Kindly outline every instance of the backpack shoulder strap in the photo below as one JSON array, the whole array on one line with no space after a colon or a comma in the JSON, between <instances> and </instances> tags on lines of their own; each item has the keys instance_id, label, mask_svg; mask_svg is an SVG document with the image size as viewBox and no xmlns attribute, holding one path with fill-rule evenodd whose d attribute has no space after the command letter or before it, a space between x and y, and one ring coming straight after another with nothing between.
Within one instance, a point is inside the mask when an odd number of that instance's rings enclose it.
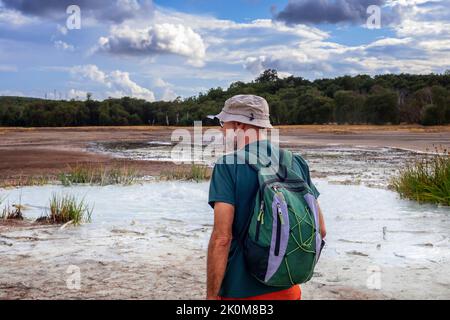
<instances>
[{"instance_id":1,"label":"backpack shoulder strap","mask_svg":"<svg viewBox=\"0 0 450 320\"><path fill-rule=\"evenodd\" d=\"M279 165L288 168L292 168L293 164L293 154L291 151L279 148L279 155L269 155L262 153L256 154L252 152L244 150L240 150L236 152L238 160L240 164L247 164L251 166L254 170L258 172L265 168L269 168L273 163L278 161Z\"/></svg>"},{"instance_id":2,"label":"backpack shoulder strap","mask_svg":"<svg viewBox=\"0 0 450 320\"><path fill-rule=\"evenodd\" d=\"M281 165L291 169L293 168L293 158L294 156L292 152L288 150L284 149L280 149L280 162ZM282 153L283 155L282 157L281 155Z\"/></svg>"}]
</instances>

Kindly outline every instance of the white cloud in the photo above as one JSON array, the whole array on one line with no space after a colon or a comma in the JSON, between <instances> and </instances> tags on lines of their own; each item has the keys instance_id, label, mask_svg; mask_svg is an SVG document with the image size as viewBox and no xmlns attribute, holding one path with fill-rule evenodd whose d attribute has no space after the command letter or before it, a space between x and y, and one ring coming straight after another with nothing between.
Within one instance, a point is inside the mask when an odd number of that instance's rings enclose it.
<instances>
[{"instance_id":1,"label":"white cloud","mask_svg":"<svg viewBox=\"0 0 450 320\"><path fill-rule=\"evenodd\" d=\"M272 53L266 56L265 55L257 57L249 57L243 65L245 69L249 71L255 76L256 76L266 69L275 69L279 72L280 76L285 77L292 74L300 75L311 78L318 75L322 76L326 73L330 73L334 70L331 63L326 59L321 60L319 59L311 59L309 58L301 52L293 50L287 51L280 51Z\"/></svg>"},{"instance_id":2,"label":"white cloud","mask_svg":"<svg viewBox=\"0 0 450 320\"><path fill-rule=\"evenodd\" d=\"M177 93L186 97L219 85L223 87L234 81L250 81L266 68L276 68L281 77L295 75L307 78L340 76L344 74L398 72L420 73L441 72L450 67L450 17L443 3L450 4L450 0L410 0L388 1L388 5L401 7L401 18L397 26L376 31L356 27L324 30L306 25L287 25L281 21L264 19L242 22L216 18L212 16L183 13L157 6L154 14L136 14L136 0L120 0L109 6L115 10L103 13L119 12L124 13L116 18L98 17L96 28L90 29L90 38L98 39L97 51L110 53L101 57L85 56L87 64L69 69L73 76L90 81L85 87L80 83L68 83L67 88L90 90L93 83L104 87L102 93L117 97L127 95L153 100L155 93L136 83L135 75L120 71L103 71L91 63L95 59L105 59L105 65L120 64L125 71L131 62L139 74L139 79L145 79L147 86L155 87L157 97L168 101L176 98ZM69 33L64 26L56 26L60 37L63 41L52 43L60 49L72 50L69 41L61 36ZM1 52L2 63L21 66L11 54ZM76 51L86 50L85 41L77 42ZM14 67L0 65L0 72L15 71ZM95 7L96 17L103 10L93 1L88 4ZM362 39L366 34L372 39L379 34L387 36L369 41ZM20 49L17 59L22 59L26 50ZM83 17L83 29L88 23L89 15ZM54 30L56 23L54 19L53 24L43 27ZM48 71L61 72L64 67L59 67ZM15 22L28 17L19 15ZM120 61L111 60L119 55ZM104 25L99 27L100 19ZM350 39L356 33L358 37Z\"/></svg>"},{"instance_id":3,"label":"white cloud","mask_svg":"<svg viewBox=\"0 0 450 320\"><path fill-rule=\"evenodd\" d=\"M107 84L107 78L106 74L102 71L95 65L81 65L79 66L75 66L70 69L70 72L74 75L78 75L82 77L87 79L92 80L98 83Z\"/></svg>"},{"instance_id":4,"label":"white cloud","mask_svg":"<svg viewBox=\"0 0 450 320\"><path fill-rule=\"evenodd\" d=\"M364 47L367 47L365 48L384 47L391 46L406 45L410 44L413 40L412 38L384 38L375 41Z\"/></svg>"},{"instance_id":5,"label":"white cloud","mask_svg":"<svg viewBox=\"0 0 450 320\"><path fill-rule=\"evenodd\" d=\"M403 6L416 6L422 4L434 2L441 2L441 0L390 0L386 1L386 3L387 6L394 6L398 5Z\"/></svg>"},{"instance_id":6,"label":"white cloud","mask_svg":"<svg viewBox=\"0 0 450 320\"><path fill-rule=\"evenodd\" d=\"M244 68L251 72L252 74L256 75L261 73L266 67L265 63L266 61L266 56L261 56L257 57L248 57L244 65Z\"/></svg>"},{"instance_id":7,"label":"white cloud","mask_svg":"<svg viewBox=\"0 0 450 320\"><path fill-rule=\"evenodd\" d=\"M172 85L161 78L156 78L154 81L154 85L157 87L162 87L162 88L171 86Z\"/></svg>"},{"instance_id":8,"label":"white cloud","mask_svg":"<svg viewBox=\"0 0 450 320\"><path fill-rule=\"evenodd\" d=\"M132 97L149 101L154 101L155 97L153 92L147 89L140 86L131 80L128 72L124 72L118 70L114 71L108 76L109 80L113 87L117 88L122 92L126 95L130 95Z\"/></svg>"},{"instance_id":9,"label":"white cloud","mask_svg":"<svg viewBox=\"0 0 450 320\"><path fill-rule=\"evenodd\" d=\"M117 97L130 96L134 98L143 99L149 101L155 101L155 97L153 92L139 85L130 79L129 73L118 70L113 71L109 73L104 72L94 65L83 65L70 68L70 73L74 76L83 79L88 79L92 81L105 86L109 89L107 93L113 97Z\"/></svg>"},{"instance_id":10,"label":"white cloud","mask_svg":"<svg viewBox=\"0 0 450 320\"><path fill-rule=\"evenodd\" d=\"M66 27L59 24L57 24L57 28L56 26L58 32L63 35L67 35L68 31L68 29Z\"/></svg>"},{"instance_id":11,"label":"white cloud","mask_svg":"<svg viewBox=\"0 0 450 320\"><path fill-rule=\"evenodd\" d=\"M244 68L256 76L266 69L271 68L276 69L280 72L287 72L308 78L340 76L338 75L365 73L373 75L383 73L419 73L442 72L445 67L450 65L450 55L447 54L450 49L450 41L438 40L418 41L409 36L408 38L385 38L376 40L366 45L348 46L322 41L302 42L296 47L281 46L277 48L261 48L259 56L248 56L243 64Z\"/></svg>"},{"instance_id":12,"label":"white cloud","mask_svg":"<svg viewBox=\"0 0 450 320\"><path fill-rule=\"evenodd\" d=\"M24 15L20 12L15 10L5 9L0 6L0 24L16 27L27 25L31 24L36 22L36 19Z\"/></svg>"},{"instance_id":13,"label":"white cloud","mask_svg":"<svg viewBox=\"0 0 450 320\"><path fill-rule=\"evenodd\" d=\"M203 61L206 49L202 37L190 28L180 24L174 24L164 23L162 24L156 24L146 29L135 29L125 25L112 28L108 37L101 37L99 40L99 50L114 54L131 55L150 56L158 54L174 54L187 57L189 63L195 66L203 66Z\"/></svg>"},{"instance_id":14,"label":"white cloud","mask_svg":"<svg viewBox=\"0 0 450 320\"><path fill-rule=\"evenodd\" d=\"M162 23L183 24L193 29L202 33L206 31L225 31L254 30L263 29L275 31L281 33L296 35L303 38L313 39L317 40L326 38L330 35L326 32L314 27L303 25L289 26L284 23L267 19L257 19L247 23L242 23L224 19L220 19L206 15L194 15L175 11L157 6L154 17L154 21L157 23Z\"/></svg>"},{"instance_id":15,"label":"white cloud","mask_svg":"<svg viewBox=\"0 0 450 320\"><path fill-rule=\"evenodd\" d=\"M163 50L163 51L191 57L189 62L194 65L203 66L203 61L208 63L243 64L248 57L265 48L269 49L268 43L283 43L287 47L300 41L322 41L329 38L329 33L314 27L303 25L289 26L282 22L265 19L258 19L243 23L225 19L218 19L212 16L188 14L157 6L152 22L156 27L148 27L148 20L137 19L133 21L127 21L125 26L112 29L110 36L100 38L99 47L105 51L126 54L139 54ZM165 36L153 38L153 33L164 35ZM161 45L154 46L156 38ZM192 31L191 36L186 36L188 30ZM288 40L282 39L289 36Z\"/></svg>"},{"instance_id":16,"label":"white cloud","mask_svg":"<svg viewBox=\"0 0 450 320\"><path fill-rule=\"evenodd\" d=\"M329 33L314 27L302 25L289 26L282 22L276 21L269 19L258 19L248 22L242 23L224 19L218 19L214 17L206 15L193 15L158 7L155 11L154 19L155 23L160 23L165 22L173 24L183 24L191 28L201 35L207 48L205 61L212 63L242 64L249 56L253 56L257 53L262 54L261 49L267 48L281 44L287 47L302 40L307 41L322 41L330 37Z\"/></svg>"},{"instance_id":17,"label":"white cloud","mask_svg":"<svg viewBox=\"0 0 450 320\"><path fill-rule=\"evenodd\" d=\"M387 72L436 72L446 64L447 58L436 52L439 45L443 45L443 39L440 35L426 42L418 40L413 31L405 33L405 24L398 29L396 36L382 38L366 44L346 45L333 41L329 32L305 25L287 25L283 22L266 19L259 19L244 23L221 19L206 15L194 15L163 8L158 6L151 23L154 27L149 27L149 21L136 19L111 30L110 36L100 39L100 46L104 51L138 55L144 53L148 55L163 51L189 57L191 64L194 57L202 57L193 60L205 62L204 67L200 73L185 65L176 68L171 64L160 68L155 62L151 69L164 70L165 78L173 77L198 80L209 78L217 81L226 82L248 79L247 71L254 77L267 68L276 68L281 76L298 75L309 78L325 76L330 77L346 74L367 73L372 74ZM196 42L184 40L174 41L176 33L180 37L184 35L184 30L191 30L201 38L203 44L196 47ZM405 17L421 10L413 8L410 1L401 12ZM442 34L446 25L435 25L440 26L436 32ZM156 31L155 26L169 26ZM159 74L149 70L144 72L148 74ZM425 1L417 0L415 5ZM176 91L184 92L177 86ZM422 60L417 57L423 55ZM242 72L238 69L243 66ZM193 50L197 47L203 49Z\"/></svg>"},{"instance_id":18,"label":"white cloud","mask_svg":"<svg viewBox=\"0 0 450 320\"><path fill-rule=\"evenodd\" d=\"M449 20L448 7L450 4L450 0L389 0L386 5L393 6L397 6L402 17L398 25L395 26L394 30L399 37L411 37L416 38L426 36L444 36L448 37L450 34L450 24Z\"/></svg>"},{"instance_id":19,"label":"white cloud","mask_svg":"<svg viewBox=\"0 0 450 320\"><path fill-rule=\"evenodd\" d=\"M154 79L154 86L163 89L163 93L160 99L160 100L165 101L171 101L175 100L178 96L174 90L174 86L161 78L158 78Z\"/></svg>"},{"instance_id":20,"label":"white cloud","mask_svg":"<svg viewBox=\"0 0 450 320\"><path fill-rule=\"evenodd\" d=\"M72 89L67 93L67 97L70 101L70 99L79 100L86 100L88 92L87 91Z\"/></svg>"},{"instance_id":21,"label":"white cloud","mask_svg":"<svg viewBox=\"0 0 450 320\"><path fill-rule=\"evenodd\" d=\"M294 75L288 72L278 72L278 76L281 80L282 79L288 78L289 77Z\"/></svg>"},{"instance_id":22,"label":"white cloud","mask_svg":"<svg viewBox=\"0 0 450 320\"><path fill-rule=\"evenodd\" d=\"M63 41L59 40L58 40L54 42L54 46L59 50L66 51L73 51L75 50L74 46L67 43Z\"/></svg>"},{"instance_id":23,"label":"white cloud","mask_svg":"<svg viewBox=\"0 0 450 320\"><path fill-rule=\"evenodd\" d=\"M308 78L323 76L332 77L347 74L367 73L371 75L391 72L424 73L441 72L450 66L450 23L442 13L446 8L441 6L445 3L450 4L450 1L430 1L424 0L408 1L401 2L402 8L398 11L403 15L399 25L392 29L396 35L389 37L381 38L366 44L354 45L346 45L333 42L326 38L316 40L304 39L299 37L297 42L286 43L278 45L273 44L259 47L253 52L244 45L238 49L228 54L227 49L218 52L217 57L221 56L243 61L244 68L256 76L266 68L274 68L282 72L288 72Z\"/></svg>"},{"instance_id":24,"label":"white cloud","mask_svg":"<svg viewBox=\"0 0 450 320\"><path fill-rule=\"evenodd\" d=\"M161 98L162 101L172 101L176 99L177 99L178 95L170 88L166 88L163 93L163 94Z\"/></svg>"},{"instance_id":25,"label":"white cloud","mask_svg":"<svg viewBox=\"0 0 450 320\"><path fill-rule=\"evenodd\" d=\"M396 28L396 32L398 36L405 37L411 36L416 38L419 37L429 37L427 36L435 37L444 36L448 37L450 33L450 22L446 21L442 21L422 20L420 16L414 15L408 15Z\"/></svg>"},{"instance_id":26,"label":"white cloud","mask_svg":"<svg viewBox=\"0 0 450 320\"><path fill-rule=\"evenodd\" d=\"M230 79L239 80L248 78L245 72L239 72L238 66L244 66L243 70L249 71L254 77L267 68L275 68L283 76L291 74L312 78L319 76L333 77L345 74L366 73L373 74L387 72L438 72L447 67L449 59L444 54L447 47L445 40L450 32L450 22L437 18L443 12L428 4L439 5L448 0L402 0L400 1L387 1L387 6L400 8L401 20L399 25L393 27L394 35L363 44L351 45L342 44L331 38L332 33L314 27L300 24L288 25L281 21L274 21L270 19L258 19L248 22L237 22L225 19L219 19L212 16L183 13L157 6L151 23L160 24L183 25L202 37L206 50L204 60L206 66L200 75L185 65L180 72L170 72L170 76L178 76L185 78L199 79L206 74L221 74L211 79ZM134 30L147 30L149 21L138 19L126 23ZM143 44L148 37L136 37L134 43ZM164 69L173 70L173 66L164 66ZM227 75L226 71L234 75Z\"/></svg>"}]
</instances>

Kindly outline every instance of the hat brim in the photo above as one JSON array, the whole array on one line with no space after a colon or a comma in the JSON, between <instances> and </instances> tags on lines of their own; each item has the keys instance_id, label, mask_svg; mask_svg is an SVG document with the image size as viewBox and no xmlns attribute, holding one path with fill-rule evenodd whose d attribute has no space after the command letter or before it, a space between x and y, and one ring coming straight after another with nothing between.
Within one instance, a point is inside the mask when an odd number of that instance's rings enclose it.
<instances>
[{"instance_id":1,"label":"hat brim","mask_svg":"<svg viewBox=\"0 0 450 320\"><path fill-rule=\"evenodd\" d=\"M273 127L270 122L270 120L256 119L250 119L246 116L241 115L237 115L226 113L222 111L222 112L216 115L211 115L207 116L207 118L212 119L218 119L221 121L225 122L229 122L234 121L251 125L262 128L273 129Z\"/></svg>"}]
</instances>

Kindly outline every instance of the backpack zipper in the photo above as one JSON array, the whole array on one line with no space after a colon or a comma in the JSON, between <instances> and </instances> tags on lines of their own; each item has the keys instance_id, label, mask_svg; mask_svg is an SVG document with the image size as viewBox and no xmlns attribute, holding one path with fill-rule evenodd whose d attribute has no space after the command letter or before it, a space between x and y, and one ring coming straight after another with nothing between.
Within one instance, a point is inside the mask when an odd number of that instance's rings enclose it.
<instances>
[{"instance_id":1,"label":"backpack zipper","mask_svg":"<svg viewBox=\"0 0 450 320\"><path fill-rule=\"evenodd\" d=\"M280 188L283 188L287 190L297 192L301 192L305 191L306 188L301 186L300 187L296 187L295 187L284 186Z\"/></svg>"},{"instance_id":2,"label":"backpack zipper","mask_svg":"<svg viewBox=\"0 0 450 320\"><path fill-rule=\"evenodd\" d=\"M284 223L281 208L279 204L277 204L277 218L276 239L275 248L274 252L275 256L279 256L281 237L281 227ZM258 242L259 240L261 225L264 224L264 199L261 202L259 213L257 217L257 221L255 233L255 241ZM299 187L290 187L284 186L280 188L292 191L303 192L306 188L301 186ZM272 185L272 189L277 192L280 187L276 185ZM268 185L264 186L268 188Z\"/></svg>"},{"instance_id":3,"label":"backpack zipper","mask_svg":"<svg viewBox=\"0 0 450 320\"><path fill-rule=\"evenodd\" d=\"M259 213L257 217L257 221L256 230L255 241L257 242L259 241L259 237L261 224L264 224L264 201L265 200L261 201L260 209Z\"/></svg>"},{"instance_id":4,"label":"backpack zipper","mask_svg":"<svg viewBox=\"0 0 450 320\"><path fill-rule=\"evenodd\" d=\"M275 178L276 179L271 179L266 181L260 186L261 194L264 194L265 189L274 183L280 182L280 180ZM298 184L301 183L306 184L306 182L302 179L287 179L282 182L284 183L294 183Z\"/></svg>"},{"instance_id":5,"label":"backpack zipper","mask_svg":"<svg viewBox=\"0 0 450 320\"><path fill-rule=\"evenodd\" d=\"M304 186L292 186L294 187L285 186L273 185L271 186L267 185L265 186L263 191L265 191L265 188L271 187L269 188L271 188L276 192L280 191L278 189L280 188L285 189L291 191L298 192L302 192L306 190L306 187Z\"/></svg>"},{"instance_id":6,"label":"backpack zipper","mask_svg":"<svg viewBox=\"0 0 450 320\"><path fill-rule=\"evenodd\" d=\"M274 255L277 256L279 255L281 238L281 227L284 223L282 216L282 213L281 208L279 202L277 205L277 220L276 237L276 241L275 246Z\"/></svg>"}]
</instances>

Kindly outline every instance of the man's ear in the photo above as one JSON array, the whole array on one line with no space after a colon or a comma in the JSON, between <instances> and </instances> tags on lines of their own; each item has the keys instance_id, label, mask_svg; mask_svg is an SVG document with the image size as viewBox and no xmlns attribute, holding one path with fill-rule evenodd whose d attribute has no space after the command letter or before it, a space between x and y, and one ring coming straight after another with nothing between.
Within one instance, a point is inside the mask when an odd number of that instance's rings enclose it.
<instances>
[{"instance_id":1,"label":"man's ear","mask_svg":"<svg viewBox=\"0 0 450 320\"><path fill-rule=\"evenodd\" d=\"M245 129L245 124L244 124L240 122L235 122L235 129L243 129L241 130Z\"/></svg>"}]
</instances>

